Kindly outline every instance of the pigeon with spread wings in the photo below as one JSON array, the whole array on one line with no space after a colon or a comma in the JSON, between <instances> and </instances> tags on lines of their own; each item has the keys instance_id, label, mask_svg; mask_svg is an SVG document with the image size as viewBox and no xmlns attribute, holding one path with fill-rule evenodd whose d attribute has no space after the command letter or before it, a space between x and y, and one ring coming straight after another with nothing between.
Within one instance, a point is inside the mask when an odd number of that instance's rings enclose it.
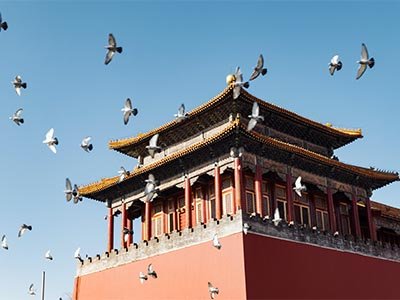
<instances>
[{"instance_id":1,"label":"pigeon with spread wings","mask_svg":"<svg viewBox=\"0 0 400 300\"><path fill-rule=\"evenodd\" d=\"M45 143L53 153L57 153L57 150L55 146L58 145L59 141L58 141L57 137L54 136L54 129L52 128L46 133L45 140L43 141L44 145Z\"/></svg>"},{"instance_id":2,"label":"pigeon with spread wings","mask_svg":"<svg viewBox=\"0 0 400 300\"><path fill-rule=\"evenodd\" d=\"M127 125L129 121L129 119L131 115L136 116L138 112L138 110L137 108L133 108L132 103L130 98L127 98L125 102L124 106L121 110L123 113L124 124Z\"/></svg>"},{"instance_id":3,"label":"pigeon with spread wings","mask_svg":"<svg viewBox=\"0 0 400 300\"><path fill-rule=\"evenodd\" d=\"M17 110L9 119L16 123L19 126L24 123L24 118L23 120L22 115L23 109L21 108Z\"/></svg>"},{"instance_id":4,"label":"pigeon with spread wings","mask_svg":"<svg viewBox=\"0 0 400 300\"><path fill-rule=\"evenodd\" d=\"M369 56L367 48L365 44L363 43L362 42L361 57L360 61L357 61L358 65L359 63L360 65L357 72L356 80L358 80L363 75L367 68L367 65L369 68L373 68L375 64L375 62L374 58L369 58Z\"/></svg>"},{"instance_id":5,"label":"pigeon with spread wings","mask_svg":"<svg viewBox=\"0 0 400 300\"><path fill-rule=\"evenodd\" d=\"M257 78L260 74L263 76L267 73L267 68L264 68L264 61L263 56L264 55L260 54L256 67L255 67L253 72L250 77L249 81L251 81Z\"/></svg>"},{"instance_id":6,"label":"pigeon with spread wings","mask_svg":"<svg viewBox=\"0 0 400 300\"><path fill-rule=\"evenodd\" d=\"M105 60L105 64L108 65L111 61L115 53L115 52L122 53L123 49L122 47L117 47L116 39L115 38L111 32L109 35L108 41L108 45L104 47L108 50L107 52Z\"/></svg>"},{"instance_id":7,"label":"pigeon with spread wings","mask_svg":"<svg viewBox=\"0 0 400 300\"><path fill-rule=\"evenodd\" d=\"M339 55L334 55L336 56L333 56L329 65L329 69L330 75L334 75L334 72L337 71L341 70L342 66L342 62L339 59Z\"/></svg>"}]
</instances>

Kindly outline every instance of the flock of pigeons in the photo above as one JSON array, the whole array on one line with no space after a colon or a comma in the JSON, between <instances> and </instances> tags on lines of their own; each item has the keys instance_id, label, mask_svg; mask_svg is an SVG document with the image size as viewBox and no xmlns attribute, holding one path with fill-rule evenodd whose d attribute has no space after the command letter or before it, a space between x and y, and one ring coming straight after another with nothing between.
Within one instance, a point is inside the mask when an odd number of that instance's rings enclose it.
<instances>
[{"instance_id":1,"label":"flock of pigeons","mask_svg":"<svg viewBox=\"0 0 400 300\"><path fill-rule=\"evenodd\" d=\"M264 59L261 54L248 81L244 81L240 68L238 67L233 75L234 79L233 99L238 99L242 88L249 88L249 82L255 79L261 75L263 76L267 74L267 68L264 68ZM360 79L368 67L371 68L376 64L374 58L369 58L368 50L365 44L362 44L361 53L356 79ZM157 195L158 190L157 186L157 182L153 174L149 174L148 179L145 180L144 201L152 201ZM123 48L117 45L115 37L110 32L108 39L107 51L104 63L107 65L111 62L116 53L122 53ZM67 202L73 199L75 204L83 199L79 194L79 190L76 184L72 185L70 180L66 177L66 187L65 192ZM255 127L258 122L264 121L264 117L259 115L259 105L254 101L247 129L249 132ZM52 127L46 134L43 142L53 153L57 153L57 146L59 142ZM121 110L123 114L123 121L126 126L131 116L136 116L138 113L138 109L133 107L130 98L125 101L124 106ZM163 150L157 143L159 135L155 134L150 140L146 148L150 156L154 158L155 154ZM27 83L23 81L21 76L18 74L12 82L14 88L17 95L21 97L21 90L27 88ZM329 67L329 71L331 75L342 69L342 64L337 54L331 60ZM147 274L140 272L139 277L140 282L143 283L150 277L157 279L157 274L153 268L152 264L148 264ZM24 124L24 118L22 117L23 109L19 108L10 118L17 126ZM185 111L185 107L182 103L174 117L177 122L183 121L189 115ZM90 135L83 138L80 146L84 151L89 152L93 150ZM301 191L305 191L306 187L301 184L301 177L298 177L293 188L297 194L301 197ZM131 174L122 166L118 172L119 176L119 182L123 181ZM31 225L22 224L18 232L18 237L21 238L25 232L33 230ZM208 289L212 300L219 293L219 289L208 282ZM276 208L274 215L273 223L277 226L281 220L278 208ZM9 250L6 234L1 237L1 247L6 250ZM215 233L212 241L214 247L220 250L222 246ZM0 13L0 30L7 30L8 26L7 22L3 21ZM84 262L80 255L80 247L75 251L74 258L82 262ZM30 284L28 291L29 295L36 295L34 284ZM44 254L45 259L52 261L53 257L49 250ZM133 232L124 227L124 232L126 239ZM243 227L244 234L251 228L246 222Z\"/></svg>"}]
</instances>

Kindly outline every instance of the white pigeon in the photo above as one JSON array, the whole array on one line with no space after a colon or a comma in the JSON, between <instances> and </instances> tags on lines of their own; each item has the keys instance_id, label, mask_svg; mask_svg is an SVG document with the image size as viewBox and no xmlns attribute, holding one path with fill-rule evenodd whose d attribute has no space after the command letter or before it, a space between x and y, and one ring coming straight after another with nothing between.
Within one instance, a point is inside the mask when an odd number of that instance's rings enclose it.
<instances>
[{"instance_id":1,"label":"white pigeon","mask_svg":"<svg viewBox=\"0 0 400 300\"><path fill-rule=\"evenodd\" d=\"M29 287L28 294L32 296L36 295L36 292L34 288L34 284L31 284Z\"/></svg>"},{"instance_id":2,"label":"white pigeon","mask_svg":"<svg viewBox=\"0 0 400 300\"><path fill-rule=\"evenodd\" d=\"M280 216L279 210L280 209L276 208L274 213L274 217L272 221L273 222L275 226L279 226L278 225L282 220Z\"/></svg>"},{"instance_id":3,"label":"white pigeon","mask_svg":"<svg viewBox=\"0 0 400 300\"><path fill-rule=\"evenodd\" d=\"M153 264L149 264L147 270L147 275L150 276L151 276L156 279L157 278L157 274L154 269L152 265Z\"/></svg>"},{"instance_id":4,"label":"white pigeon","mask_svg":"<svg viewBox=\"0 0 400 300\"><path fill-rule=\"evenodd\" d=\"M54 129L52 128L46 133L45 140L43 141L44 145L45 143L53 153L57 153L56 147L55 146L59 143L57 138L54 135Z\"/></svg>"},{"instance_id":5,"label":"white pigeon","mask_svg":"<svg viewBox=\"0 0 400 300\"><path fill-rule=\"evenodd\" d=\"M213 238L213 246L219 250L220 250L222 246L218 238L217 234L216 233Z\"/></svg>"},{"instance_id":6,"label":"white pigeon","mask_svg":"<svg viewBox=\"0 0 400 300\"><path fill-rule=\"evenodd\" d=\"M174 114L174 116L178 122L179 122L187 118L188 114L188 113L185 112L185 105L182 103L178 110L177 114Z\"/></svg>"},{"instance_id":7,"label":"white pigeon","mask_svg":"<svg viewBox=\"0 0 400 300\"><path fill-rule=\"evenodd\" d=\"M133 230L130 230L126 227L124 227L123 230L124 239L125 243L128 242L129 237L134 234Z\"/></svg>"},{"instance_id":8,"label":"white pigeon","mask_svg":"<svg viewBox=\"0 0 400 300\"><path fill-rule=\"evenodd\" d=\"M3 235L1 241L1 245L3 249L8 250L8 245L6 235Z\"/></svg>"},{"instance_id":9,"label":"white pigeon","mask_svg":"<svg viewBox=\"0 0 400 300\"><path fill-rule=\"evenodd\" d=\"M243 226L243 232L246 236L248 233L249 228L250 230L250 225L248 223L244 223Z\"/></svg>"},{"instance_id":10,"label":"white pigeon","mask_svg":"<svg viewBox=\"0 0 400 300\"><path fill-rule=\"evenodd\" d=\"M339 59L339 55L334 55L336 56L333 56L329 65L329 69L330 75L334 75L335 70L340 71L342 67L342 63Z\"/></svg>"},{"instance_id":11,"label":"white pigeon","mask_svg":"<svg viewBox=\"0 0 400 300\"><path fill-rule=\"evenodd\" d=\"M27 84L22 82L22 79L18 74L12 82L13 85L18 96L22 95L21 94L21 88L26 89L27 85Z\"/></svg>"},{"instance_id":12,"label":"white pigeon","mask_svg":"<svg viewBox=\"0 0 400 300\"><path fill-rule=\"evenodd\" d=\"M158 140L159 134L156 134L150 139L149 143L150 144L146 146L146 148L148 151L151 157L154 158L155 153L157 153L161 151L161 147L156 145Z\"/></svg>"},{"instance_id":13,"label":"white pigeon","mask_svg":"<svg viewBox=\"0 0 400 300\"><path fill-rule=\"evenodd\" d=\"M25 232L29 230L30 231L32 230L32 226L24 224L23 223L20 227L20 228L18 232L18 237L21 237Z\"/></svg>"},{"instance_id":14,"label":"white pigeon","mask_svg":"<svg viewBox=\"0 0 400 300\"><path fill-rule=\"evenodd\" d=\"M303 197L302 196L301 192L304 191L306 191L306 186L304 185L302 185L301 180L302 179L300 175L296 180L295 183L295 187L293 189L299 197Z\"/></svg>"},{"instance_id":15,"label":"white pigeon","mask_svg":"<svg viewBox=\"0 0 400 300\"><path fill-rule=\"evenodd\" d=\"M369 68L373 68L375 63L375 62L374 58L369 58L369 56L367 48L365 44L363 43L362 42L361 55L361 60L356 62L361 65L358 68L356 80L358 80L363 75L367 68L367 65Z\"/></svg>"},{"instance_id":16,"label":"white pigeon","mask_svg":"<svg viewBox=\"0 0 400 300\"><path fill-rule=\"evenodd\" d=\"M112 33L110 33L108 39L108 45L104 47L108 50L107 52L105 60L105 64L108 65L111 61L115 53L115 52L122 53L123 49L122 47L117 47L117 44L115 38Z\"/></svg>"},{"instance_id":17,"label":"white pigeon","mask_svg":"<svg viewBox=\"0 0 400 300\"><path fill-rule=\"evenodd\" d=\"M24 120L21 115L22 115L23 109L21 108L17 110L9 119L16 123L19 126L24 123Z\"/></svg>"},{"instance_id":18,"label":"white pigeon","mask_svg":"<svg viewBox=\"0 0 400 300\"><path fill-rule=\"evenodd\" d=\"M263 76L267 73L267 68L264 68L264 61L263 56L264 55L260 54L256 67L255 67L253 72L250 77L249 81L251 81L257 78L260 74Z\"/></svg>"},{"instance_id":19,"label":"white pigeon","mask_svg":"<svg viewBox=\"0 0 400 300\"><path fill-rule=\"evenodd\" d=\"M155 179L154 175L150 174L148 175L148 179L145 180L146 184L144 193L146 198L145 197L145 202L152 202L155 197L156 199L157 195L157 183Z\"/></svg>"},{"instance_id":20,"label":"white pigeon","mask_svg":"<svg viewBox=\"0 0 400 300\"><path fill-rule=\"evenodd\" d=\"M242 87L248 88L249 87L249 83L247 82L243 82L243 77L241 72L240 67L237 67L236 71L234 75L235 79L233 93L233 99L237 99L239 97L241 90Z\"/></svg>"},{"instance_id":21,"label":"white pigeon","mask_svg":"<svg viewBox=\"0 0 400 300\"><path fill-rule=\"evenodd\" d=\"M121 182L127 178L130 174L130 172L126 170L123 166L121 166L119 172L118 170L119 178L119 182Z\"/></svg>"},{"instance_id":22,"label":"white pigeon","mask_svg":"<svg viewBox=\"0 0 400 300\"><path fill-rule=\"evenodd\" d=\"M142 285L145 281L149 280L148 279L148 276L142 272L139 273L139 278Z\"/></svg>"},{"instance_id":23,"label":"white pigeon","mask_svg":"<svg viewBox=\"0 0 400 300\"><path fill-rule=\"evenodd\" d=\"M243 155L244 151L244 147L238 147L240 148L232 147L230 149L230 156L234 158L241 157Z\"/></svg>"},{"instance_id":24,"label":"white pigeon","mask_svg":"<svg viewBox=\"0 0 400 300\"><path fill-rule=\"evenodd\" d=\"M70 201L72 199L73 193L72 185L70 180L68 179L70 178L66 178L66 187L64 191L66 198L67 201Z\"/></svg>"},{"instance_id":25,"label":"white pigeon","mask_svg":"<svg viewBox=\"0 0 400 300\"><path fill-rule=\"evenodd\" d=\"M45 258L49 260L53 260L53 258L50 252L50 250L48 250L45 254Z\"/></svg>"},{"instance_id":26,"label":"white pigeon","mask_svg":"<svg viewBox=\"0 0 400 300\"><path fill-rule=\"evenodd\" d=\"M75 252L74 254L74 258L77 259L81 259L80 251L81 249L82 248L78 247Z\"/></svg>"},{"instance_id":27,"label":"white pigeon","mask_svg":"<svg viewBox=\"0 0 400 300\"><path fill-rule=\"evenodd\" d=\"M78 186L75 184L74 183L73 192L72 190L73 200L74 204L76 204L80 201L82 201L82 197L80 195Z\"/></svg>"},{"instance_id":28,"label":"white pigeon","mask_svg":"<svg viewBox=\"0 0 400 300\"><path fill-rule=\"evenodd\" d=\"M248 131L250 131L256 126L257 122L261 122L264 121L264 117L259 115L259 106L257 102L254 102L253 105L252 110L252 114L248 116L250 119L247 128Z\"/></svg>"},{"instance_id":29,"label":"white pigeon","mask_svg":"<svg viewBox=\"0 0 400 300\"><path fill-rule=\"evenodd\" d=\"M218 288L213 286L209 281L208 284L208 288L210 295L211 299L215 299L215 296L219 294L219 290Z\"/></svg>"},{"instance_id":30,"label":"white pigeon","mask_svg":"<svg viewBox=\"0 0 400 300\"><path fill-rule=\"evenodd\" d=\"M8 29L8 25L7 22L3 21L5 22L2 21L2 17L0 13L0 32L2 28L4 31Z\"/></svg>"},{"instance_id":31,"label":"white pigeon","mask_svg":"<svg viewBox=\"0 0 400 300\"><path fill-rule=\"evenodd\" d=\"M125 102L124 106L121 110L123 113L124 124L127 125L129 121L129 119L131 115L136 116L138 112L138 110L137 108L133 108L132 105L130 98L127 98Z\"/></svg>"},{"instance_id":32,"label":"white pigeon","mask_svg":"<svg viewBox=\"0 0 400 300\"><path fill-rule=\"evenodd\" d=\"M88 136L84 138L81 143L80 146L84 151L89 152L93 150L93 146L90 142L91 138L92 137Z\"/></svg>"}]
</instances>

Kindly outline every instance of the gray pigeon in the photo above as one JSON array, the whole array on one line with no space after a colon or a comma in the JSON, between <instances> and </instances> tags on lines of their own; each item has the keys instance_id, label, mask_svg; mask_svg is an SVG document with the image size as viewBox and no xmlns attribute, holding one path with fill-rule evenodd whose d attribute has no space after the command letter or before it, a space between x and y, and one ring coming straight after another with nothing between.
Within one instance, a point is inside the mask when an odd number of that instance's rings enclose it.
<instances>
[{"instance_id":1,"label":"gray pigeon","mask_svg":"<svg viewBox=\"0 0 400 300\"><path fill-rule=\"evenodd\" d=\"M8 250L8 245L6 235L3 235L1 241L1 245L3 249Z\"/></svg>"},{"instance_id":2,"label":"gray pigeon","mask_svg":"<svg viewBox=\"0 0 400 300\"><path fill-rule=\"evenodd\" d=\"M218 288L213 286L209 281L208 284L208 290L210 294L211 299L215 299L215 296L219 294L219 290Z\"/></svg>"},{"instance_id":3,"label":"gray pigeon","mask_svg":"<svg viewBox=\"0 0 400 300\"><path fill-rule=\"evenodd\" d=\"M131 115L136 116L138 112L138 110L137 108L133 108L132 105L130 98L127 98L125 102L124 107L120 110L123 112L124 124L127 125L130 117Z\"/></svg>"},{"instance_id":4,"label":"gray pigeon","mask_svg":"<svg viewBox=\"0 0 400 300\"><path fill-rule=\"evenodd\" d=\"M66 178L66 190L65 188L64 192L66 196L66 200L69 201L72 199L73 193L72 185L70 180L68 179L70 178Z\"/></svg>"},{"instance_id":5,"label":"gray pigeon","mask_svg":"<svg viewBox=\"0 0 400 300\"><path fill-rule=\"evenodd\" d=\"M139 273L139 277L141 284L145 283L143 282L148 280L148 276L142 272Z\"/></svg>"},{"instance_id":6,"label":"gray pigeon","mask_svg":"<svg viewBox=\"0 0 400 300\"><path fill-rule=\"evenodd\" d=\"M91 138L92 137L88 136L84 138L81 143L80 146L84 151L89 152L93 150L93 146L90 142Z\"/></svg>"},{"instance_id":7,"label":"gray pigeon","mask_svg":"<svg viewBox=\"0 0 400 300\"><path fill-rule=\"evenodd\" d=\"M53 260L53 258L50 252L50 250L48 250L45 254L45 258L49 260Z\"/></svg>"},{"instance_id":8,"label":"gray pigeon","mask_svg":"<svg viewBox=\"0 0 400 300\"><path fill-rule=\"evenodd\" d=\"M14 86L16 92L19 97L21 94L21 88L26 89L27 87L27 83L23 83L22 80L22 79L18 74L13 81L12 82L12 83Z\"/></svg>"},{"instance_id":9,"label":"gray pigeon","mask_svg":"<svg viewBox=\"0 0 400 300\"><path fill-rule=\"evenodd\" d=\"M159 134L156 134L150 139L149 144L146 148L148 151L151 157L154 158L155 153L157 153L161 151L161 147L157 145L157 141L158 141Z\"/></svg>"},{"instance_id":10,"label":"gray pigeon","mask_svg":"<svg viewBox=\"0 0 400 300\"><path fill-rule=\"evenodd\" d=\"M185 105L182 103L178 110L178 113L174 115L177 121L179 122L187 118L188 114L188 113L185 112Z\"/></svg>"},{"instance_id":11,"label":"gray pigeon","mask_svg":"<svg viewBox=\"0 0 400 300\"><path fill-rule=\"evenodd\" d=\"M219 250L220 250L222 246L218 238L217 234L216 233L213 238L213 246Z\"/></svg>"},{"instance_id":12,"label":"gray pigeon","mask_svg":"<svg viewBox=\"0 0 400 300\"><path fill-rule=\"evenodd\" d=\"M157 196L158 189L157 188L157 183L154 176L155 175L149 174L148 179L145 180L146 184L144 193L145 195L145 202L152 202L154 198L158 197Z\"/></svg>"},{"instance_id":13,"label":"gray pigeon","mask_svg":"<svg viewBox=\"0 0 400 300\"><path fill-rule=\"evenodd\" d=\"M108 41L108 45L104 47L109 51L106 53L105 63L107 66L111 61L115 53L115 52L122 53L123 49L122 47L117 47L117 44L115 39L112 33L110 33L109 36Z\"/></svg>"},{"instance_id":14,"label":"gray pigeon","mask_svg":"<svg viewBox=\"0 0 400 300\"><path fill-rule=\"evenodd\" d=\"M237 67L236 71L234 75L235 79L233 93L233 99L237 99L239 97L242 87L248 88L249 87L249 83L247 82L243 82L243 77L241 72L240 67Z\"/></svg>"},{"instance_id":15,"label":"gray pigeon","mask_svg":"<svg viewBox=\"0 0 400 300\"><path fill-rule=\"evenodd\" d=\"M36 292L34 288L34 284L31 284L29 287L28 294L32 296L36 295Z\"/></svg>"},{"instance_id":16,"label":"gray pigeon","mask_svg":"<svg viewBox=\"0 0 400 300\"><path fill-rule=\"evenodd\" d=\"M260 74L263 76L267 73L267 68L264 68L264 60L262 54L260 54L256 67L255 67L253 72L250 77L249 81L251 81L257 78Z\"/></svg>"},{"instance_id":17,"label":"gray pigeon","mask_svg":"<svg viewBox=\"0 0 400 300\"><path fill-rule=\"evenodd\" d=\"M119 172L118 170L119 178L119 182L121 182L127 178L130 174L130 172L126 170L123 166L121 166Z\"/></svg>"},{"instance_id":18,"label":"gray pigeon","mask_svg":"<svg viewBox=\"0 0 400 300\"><path fill-rule=\"evenodd\" d=\"M124 237L124 241L127 242L129 237L129 236L133 235L134 231L133 233L133 230L130 230L126 227L124 227L123 230Z\"/></svg>"},{"instance_id":19,"label":"gray pigeon","mask_svg":"<svg viewBox=\"0 0 400 300\"><path fill-rule=\"evenodd\" d=\"M23 223L20 227L18 234L18 237L21 237L25 232L29 230L30 231L32 230L32 226L24 224Z\"/></svg>"},{"instance_id":20,"label":"gray pigeon","mask_svg":"<svg viewBox=\"0 0 400 300\"><path fill-rule=\"evenodd\" d=\"M72 190L73 200L74 204L76 204L80 201L82 201L82 197L80 195L78 186L75 184L74 183L73 192Z\"/></svg>"},{"instance_id":21,"label":"gray pigeon","mask_svg":"<svg viewBox=\"0 0 400 300\"><path fill-rule=\"evenodd\" d=\"M7 22L4 21L3 23L2 17L0 12L0 32L2 28L5 32L8 28L8 26Z\"/></svg>"},{"instance_id":22,"label":"gray pigeon","mask_svg":"<svg viewBox=\"0 0 400 300\"><path fill-rule=\"evenodd\" d=\"M58 138L54 136L54 130L52 127L46 134L45 139L43 142L43 143L48 145L49 149L54 153L58 152L57 151L55 146L59 144Z\"/></svg>"},{"instance_id":23,"label":"gray pigeon","mask_svg":"<svg viewBox=\"0 0 400 300\"><path fill-rule=\"evenodd\" d=\"M264 121L264 117L259 115L259 106L257 102L254 102L253 105L252 110L252 114L248 116L250 119L247 128L248 131L250 131L256 126L257 122L259 122Z\"/></svg>"},{"instance_id":24,"label":"gray pigeon","mask_svg":"<svg viewBox=\"0 0 400 300\"><path fill-rule=\"evenodd\" d=\"M24 120L21 115L22 115L23 109L21 108L17 110L9 119L16 123L19 126L24 123Z\"/></svg>"},{"instance_id":25,"label":"gray pigeon","mask_svg":"<svg viewBox=\"0 0 400 300\"><path fill-rule=\"evenodd\" d=\"M149 264L147 270L147 275L150 276L151 276L156 279L157 278L157 274L153 268L152 264Z\"/></svg>"},{"instance_id":26,"label":"gray pigeon","mask_svg":"<svg viewBox=\"0 0 400 300\"><path fill-rule=\"evenodd\" d=\"M373 68L375 64L375 62L374 58L369 58L369 56L367 48L365 44L363 43L362 42L361 55L361 60L356 62L361 65L358 68L356 80L358 80L363 75L367 68L367 65L369 68Z\"/></svg>"},{"instance_id":27,"label":"gray pigeon","mask_svg":"<svg viewBox=\"0 0 400 300\"><path fill-rule=\"evenodd\" d=\"M342 67L342 63L339 59L339 55L334 55L336 56L333 56L329 65L329 69L330 75L334 75L335 70L340 71Z\"/></svg>"}]
</instances>

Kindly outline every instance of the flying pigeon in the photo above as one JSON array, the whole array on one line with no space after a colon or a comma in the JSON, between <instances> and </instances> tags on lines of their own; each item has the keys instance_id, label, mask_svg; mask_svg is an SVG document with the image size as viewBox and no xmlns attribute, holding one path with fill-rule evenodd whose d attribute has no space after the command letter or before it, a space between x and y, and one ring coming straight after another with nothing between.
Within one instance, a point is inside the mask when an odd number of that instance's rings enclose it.
<instances>
[{"instance_id":1,"label":"flying pigeon","mask_svg":"<svg viewBox=\"0 0 400 300\"><path fill-rule=\"evenodd\" d=\"M247 234L249 229L251 228L249 224L248 223L244 223L243 226L243 231L246 236Z\"/></svg>"},{"instance_id":2,"label":"flying pigeon","mask_svg":"<svg viewBox=\"0 0 400 300\"><path fill-rule=\"evenodd\" d=\"M123 49L122 47L117 47L117 44L115 39L112 33L110 33L109 36L108 41L108 45L104 47L109 51L106 53L105 63L107 66L111 61L115 52L122 53Z\"/></svg>"},{"instance_id":3,"label":"flying pigeon","mask_svg":"<svg viewBox=\"0 0 400 300\"><path fill-rule=\"evenodd\" d=\"M28 294L31 295L31 296L36 295L35 289L34 288L34 284L31 284L29 287Z\"/></svg>"},{"instance_id":4,"label":"flying pigeon","mask_svg":"<svg viewBox=\"0 0 400 300\"><path fill-rule=\"evenodd\" d=\"M252 114L248 116L250 119L247 128L248 131L250 131L256 126L257 122L261 122L264 121L264 117L259 115L259 106L257 102L254 102L253 105L252 110Z\"/></svg>"},{"instance_id":5,"label":"flying pigeon","mask_svg":"<svg viewBox=\"0 0 400 300\"><path fill-rule=\"evenodd\" d=\"M253 72L250 77L249 81L251 81L257 78L260 74L263 76L267 73L267 68L264 68L264 60L262 54L260 54L256 67L255 67Z\"/></svg>"},{"instance_id":6,"label":"flying pigeon","mask_svg":"<svg viewBox=\"0 0 400 300\"><path fill-rule=\"evenodd\" d=\"M50 255L50 250L48 250L45 254L45 258L49 260L53 260L53 258L51 254Z\"/></svg>"},{"instance_id":7,"label":"flying pigeon","mask_svg":"<svg viewBox=\"0 0 400 300\"><path fill-rule=\"evenodd\" d=\"M301 176L300 176L296 179L295 183L295 187L293 189L300 198L302 196L301 192L304 191L306 191L306 186L304 185L302 185L301 180Z\"/></svg>"},{"instance_id":8,"label":"flying pigeon","mask_svg":"<svg viewBox=\"0 0 400 300\"><path fill-rule=\"evenodd\" d=\"M154 176L155 175L149 174L148 179L145 180L146 184L144 193L146 198L145 199L146 202L151 202L156 196L157 198L157 183Z\"/></svg>"},{"instance_id":9,"label":"flying pigeon","mask_svg":"<svg viewBox=\"0 0 400 300\"><path fill-rule=\"evenodd\" d=\"M1 241L1 245L3 249L8 250L8 245L6 235L3 235Z\"/></svg>"},{"instance_id":10,"label":"flying pigeon","mask_svg":"<svg viewBox=\"0 0 400 300\"><path fill-rule=\"evenodd\" d=\"M157 146L157 142L159 135L160 134L156 134L150 139L149 144L146 148L148 151L151 157L154 158L155 153L161 151L161 147L159 146Z\"/></svg>"},{"instance_id":11,"label":"flying pigeon","mask_svg":"<svg viewBox=\"0 0 400 300\"><path fill-rule=\"evenodd\" d=\"M21 96L21 88L26 89L27 87L27 83L24 82L23 84L22 79L18 74L13 81L12 82L12 83L14 86L16 92L18 96Z\"/></svg>"},{"instance_id":12,"label":"flying pigeon","mask_svg":"<svg viewBox=\"0 0 400 300\"><path fill-rule=\"evenodd\" d=\"M126 170L123 166L121 166L119 172L118 170L119 178L119 182L121 182L127 178L130 174L130 172Z\"/></svg>"},{"instance_id":13,"label":"flying pigeon","mask_svg":"<svg viewBox=\"0 0 400 300\"><path fill-rule=\"evenodd\" d=\"M249 83L247 82L243 82L243 77L241 72L240 67L237 67L236 71L234 75L235 79L233 93L233 99L237 99L239 97L241 90L242 87L248 88L249 87Z\"/></svg>"},{"instance_id":14,"label":"flying pigeon","mask_svg":"<svg viewBox=\"0 0 400 300\"><path fill-rule=\"evenodd\" d=\"M185 105L182 103L178 110L178 113L174 115L177 121L179 122L185 119L186 117L187 119L188 113L185 112Z\"/></svg>"},{"instance_id":15,"label":"flying pigeon","mask_svg":"<svg viewBox=\"0 0 400 300\"><path fill-rule=\"evenodd\" d=\"M145 283L143 282L148 280L148 276L142 272L139 273L139 277L141 284Z\"/></svg>"},{"instance_id":16,"label":"flying pigeon","mask_svg":"<svg viewBox=\"0 0 400 300\"><path fill-rule=\"evenodd\" d=\"M219 289L215 287L209 282L208 283L208 288L210 295L211 299L215 299L215 296L219 294Z\"/></svg>"},{"instance_id":17,"label":"flying pigeon","mask_svg":"<svg viewBox=\"0 0 400 300\"><path fill-rule=\"evenodd\" d=\"M24 224L23 223L20 227L18 234L18 237L21 237L25 232L29 230L30 231L32 230L32 226Z\"/></svg>"},{"instance_id":18,"label":"flying pigeon","mask_svg":"<svg viewBox=\"0 0 400 300\"><path fill-rule=\"evenodd\" d=\"M331 75L334 75L335 70L340 71L342 67L342 63L339 59L339 55L334 55L336 56L333 56L329 65L329 71Z\"/></svg>"},{"instance_id":19,"label":"flying pigeon","mask_svg":"<svg viewBox=\"0 0 400 300\"><path fill-rule=\"evenodd\" d=\"M82 141L80 145L83 150L87 152L89 152L93 150L93 146L90 142L91 138L92 137L89 136L85 137Z\"/></svg>"},{"instance_id":20,"label":"flying pigeon","mask_svg":"<svg viewBox=\"0 0 400 300\"><path fill-rule=\"evenodd\" d=\"M43 143L48 145L49 149L54 153L57 153L56 147L55 146L59 143L57 138L55 137L54 136L54 130L52 127L46 134L45 139L43 142Z\"/></svg>"},{"instance_id":21,"label":"flying pigeon","mask_svg":"<svg viewBox=\"0 0 400 300\"><path fill-rule=\"evenodd\" d=\"M82 201L82 197L80 195L78 186L75 183L72 191L73 199L74 204L76 204L80 201Z\"/></svg>"},{"instance_id":22,"label":"flying pigeon","mask_svg":"<svg viewBox=\"0 0 400 300\"><path fill-rule=\"evenodd\" d=\"M66 200L69 201L72 199L73 193L72 185L70 180L68 179L70 178L66 178L66 190L65 188L64 192L66 196Z\"/></svg>"},{"instance_id":23,"label":"flying pigeon","mask_svg":"<svg viewBox=\"0 0 400 300\"><path fill-rule=\"evenodd\" d=\"M123 113L124 120L124 124L127 125L130 117L131 115L136 116L138 112L138 110L137 108L133 108L132 105L130 98L127 98L125 102L124 106L121 110Z\"/></svg>"},{"instance_id":24,"label":"flying pigeon","mask_svg":"<svg viewBox=\"0 0 400 300\"><path fill-rule=\"evenodd\" d=\"M78 260L82 263L83 263L83 259L81 258L80 251L80 247L78 248L77 249L74 254L74 258Z\"/></svg>"},{"instance_id":25,"label":"flying pigeon","mask_svg":"<svg viewBox=\"0 0 400 300\"><path fill-rule=\"evenodd\" d=\"M21 115L23 111L23 109L21 108L17 110L9 119L16 123L19 126L24 123L24 120Z\"/></svg>"},{"instance_id":26,"label":"flying pigeon","mask_svg":"<svg viewBox=\"0 0 400 300\"><path fill-rule=\"evenodd\" d=\"M3 22L1 14L0 15L0 32L2 28L5 32L8 28L8 26L7 22L3 21L5 22Z\"/></svg>"},{"instance_id":27,"label":"flying pigeon","mask_svg":"<svg viewBox=\"0 0 400 300\"><path fill-rule=\"evenodd\" d=\"M151 276L156 279L157 278L157 274L154 270L152 264L149 264L147 270L147 275L150 276Z\"/></svg>"},{"instance_id":28,"label":"flying pigeon","mask_svg":"<svg viewBox=\"0 0 400 300\"><path fill-rule=\"evenodd\" d=\"M279 209L277 208L276 208L274 213L274 217L272 221L276 227L277 225L278 227L278 224L283 220L280 217Z\"/></svg>"},{"instance_id":29,"label":"flying pigeon","mask_svg":"<svg viewBox=\"0 0 400 300\"><path fill-rule=\"evenodd\" d=\"M127 242L129 238L130 235L133 235L134 231L133 233L133 230L130 230L126 227L124 227L123 230L124 237L124 241Z\"/></svg>"},{"instance_id":30,"label":"flying pigeon","mask_svg":"<svg viewBox=\"0 0 400 300\"><path fill-rule=\"evenodd\" d=\"M220 242L219 241L217 234L215 234L213 238L213 246L219 250L220 250L222 246Z\"/></svg>"},{"instance_id":31,"label":"flying pigeon","mask_svg":"<svg viewBox=\"0 0 400 300\"><path fill-rule=\"evenodd\" d=\"M358 64L360 64L359 68L358 68L356 80L358 80L363 75L367 68L367 65L369 68L373 68L375 63L375 62L374 58L369 58L369 56L367 48L365 44L363 43L362 42L361 57L360 61L357 61Z\"/></svg>"}]
</instances>

